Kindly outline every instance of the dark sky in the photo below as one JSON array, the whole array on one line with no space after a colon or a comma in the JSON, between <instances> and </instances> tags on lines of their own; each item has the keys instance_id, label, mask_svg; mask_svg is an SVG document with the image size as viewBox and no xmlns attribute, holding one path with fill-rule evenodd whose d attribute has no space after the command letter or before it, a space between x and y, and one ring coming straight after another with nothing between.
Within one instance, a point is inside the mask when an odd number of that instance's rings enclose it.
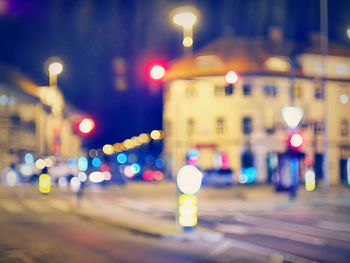
<instances>
[{"instance_id":1,"label":"dark sky","mask_svg":"<svg viewBox=\"0 0 350 263\"><path fill-rule=\"evenodd\" d=\"M276 25L282 28L287 39L306 42L311 31L320 31L320 11L319 0L222 0L182 1L160 0L42 0L0 0L0 61L17 68L38 84L47 85L48 81L44 69L44 63L48 57L57 56L63 60L65 66L63 74L59 76L59 87L63 92L67 102L93 116L96 120L97 126L95 134L87 140L90 146L100 146L105 143L114 143L138 134L161 128L162 101L161 92L151 93L144 71L147 64L154 60L168 61L182 55L182 39L181 30L170 23L169 14L173 8L182 4L193 4L202 12L200 22L195 31L195 50L214 39L224 35L226 31L233 31L235 35L256 37L265 35L269 27ZM331 40L350 45L346 35L346 29L350 24L350 0L329 0L329 36ZM127 70L124 77L127 81L127 89L122 92L115 87L115 81L118 76L113 62L119 58L125 59Z\"/></svg>"}]
</instances>

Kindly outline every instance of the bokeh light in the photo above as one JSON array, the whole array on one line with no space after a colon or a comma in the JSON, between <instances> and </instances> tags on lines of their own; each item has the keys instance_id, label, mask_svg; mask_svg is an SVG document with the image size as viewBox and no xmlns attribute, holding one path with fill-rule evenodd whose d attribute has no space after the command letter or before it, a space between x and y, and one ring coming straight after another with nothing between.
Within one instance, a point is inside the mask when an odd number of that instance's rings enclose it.
<instances>
[{"instance_id":1,"label":"bokeh light","mask_svg":"<svg viewBox=\"0 0 350 263\"><path fill-rule=\"evenodd\" d=\"M105 177L103 173L99 171L96 171L89 174L89 181L95 183L99 183L103 181L104 181L104 177Z\"/></svg>"},{"instance_id":2,"label":"bokeh light","mask_svg":"<svg viewBox=\"0 0 350 263\"><path fill-rule=\"evenodd\" d=\"M88 168L88 159L85 157L80 157L78 160L78 169L81 171L86 171Z\"/></svg>"},{"instance_id":3,"label":"bokeh light","mask_svg":"<svg viewBox=\"0 0 350 263\"><path fill-rule=\"evenodd\" d=\"M146 143L150 142L150 136L148 134L144 133L143 133L139 135L139 141L142 143Z\"/></svg>"},{"instance_id":4,"label":"bokeh light","mask_svg":"<svg viewBox=\"0 0 350 263\"><path fill-rule=\"evenodd\" d=\"M79 178L74 176L71 180L70 183L70 187L73 192L78 192L80 190L81 186L81 182Z\"/></svg>"},{"instance_id":5,"label":"bokeh light","mask_svg":"<svg viewBox=\"0 0 350 263\"><path fill-rule=\"evenodd\" d=\"M181 192L185 194L194 194L198 192L201 186L202 180L202 173L195 166L189 165L184 165L179 171L177 175L177 185Z\"/></svg>"},{"instance_id":6,"label":"bokeh light","mask_svg":"<svg viewBox=\"0 0 350 263\"><path fill-rule=\"evenodd\" d=\"M349 97L345 94L341 94L339 98L340 103L344 105L348 103L349 101Z\"/></svg>"},{"instance_id":7,"label":"bokeh light","mask_svg":"<svg viewBox=\"0 0 350 263\"><path fill-rule=\"evenodd\" d=\"M141 168L139 164L135 163L131 165L131 169L133 169L134 174L136 174L140 172L141 170Z\"/></svg>"},{"instance_id":8,"label":"bokeh light","mask_svg":"<svg viewBox=\"0 0 350 263\"><path fill-rule=\"evenodd\" d=\"M155 80L159 80L163 78L165 74L165 68L163 66L159 65L155 65L151 67L150 73L150 77Z\"/></svg>"},{"instance_id":9,"label":"bokeh light","mask_svg":"<svg viewBox=\"0 0 350 263\"><path fill-rule=\"evenodd\" d=\"M127 155L123 153L119 153L117 156L117 159L118 163L122 164L126 163L128 158L127 159Z\"/></svg>"},{"instance_id":10,"label":"bokeh light","mask_svg":"<svg viewBox=\"0 0 350 263\"><path fill-rule=\"evenodd\" d=\"M91 149L89 152L89 156L92 158L94 158L98 156L98 151L95 149Z\"/></svg>"},{"instance_id":11,"label":"bokeh light","mask_svg":"<svg viewBox=\"0 0 350 263\"><path fill-rule=\"evenodd\" d=\"M81 182L85 182L87 180L87 176L85 172L79 172L78 175L78 177Z\"/></svg>"},{"instance_id":12,"label":"bokeh light","mask_svg":"<svg viewBox=\"0 0 350 263\"><path fill-rule=\"evenodd\" d=\"M35 166L36 168L40 170L44 168L45 168L45 161L42 159L38 159L37 161L36 159Z\"/></svg>"},{"instance_id":13,"label":"bokeh light","mask_svg":"<svg viewBox=\"0 0 350 263\"><path fill-rule=\"evenodd\" d=\"M298 148L302 145L303 141L303 137L299 134L298 133L294 133L291 137L290 139L290 143L292 147L297 148Z\"/></svg>"},{"instance_id":14,"label":"bokeh light","mask_svg":"<svg viewBox=\"0 0 350 263\"><path fill-rule=\"evenodd\" d=\"M29 164L33 164L34 162L34 157L31 153L27 153L27 155L26 153L24 157L25 163Z\"/></svg>"},{"instance_id":15,"label":"bokeh light","mask_svg":"<svg viewBox=\"0 0 350 263\"><path fill-rule=\"evenodd\" d=\"M107 155L112 155L114 152L114 148L111 144L107 144L103 146L102 151Z\"/></svg>"},{"instance_id":16,"label":"bokeh light","mask_svg":"<svg viewBox=\"0 0 350 263\"><path fill-rule=\"evenodd\" d=\"M236 72L231 70L232 71L227 72L226 76L225 74L225 79L227 83L231 84L235 84L238 80L238 76Z\"/></svg>"},{"instance_id":17,"label":"bokeh light","mask_svg":"<svg viewBox=\"0 0 350 263\"><path fill-rule=\"evenodd\" d=\"M79 127L79 131L84 135L87 135L92 132L93 128L94 130L95 125L94 121L90 118L84 118L80 123L78 129Z\"/></svg>"},{"instance_id":18,"label":"bokeh light","mask_svg":"<svg viewBox=\"0 0 350 263\"><path fill-rule=\"evenodd\" d=\"M92 159L92 166L96 168L99 168L100 167L102 163L101 159L100 159L97 157L96 157Z\"/></svg>"}]
</instances>

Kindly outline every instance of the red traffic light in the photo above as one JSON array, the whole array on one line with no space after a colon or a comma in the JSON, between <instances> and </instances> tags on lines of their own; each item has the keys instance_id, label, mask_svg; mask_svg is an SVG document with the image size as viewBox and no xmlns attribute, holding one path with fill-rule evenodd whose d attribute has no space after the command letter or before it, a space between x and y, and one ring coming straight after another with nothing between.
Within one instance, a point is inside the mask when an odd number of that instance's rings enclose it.
<instances>
[{"instance_id":1,"label":"red traffic light","mask_svg":"<svg viewBox=\"0 0 350 263\"><path fill-rule=\"evenodd\" d=\"M287 140L288 146L291 150L298 150L302 147L304 139L303 138L302 134L301 134L298 132L292 132L288 137L288 142Z\"/></svg>"},{"instance_id":2,"label":"red traffic light","mask_svg":"<svg viewBox=\"0 0 350 263\"><path fill-rule=\"evenodd\" d=\"M78 130L80 134L84 136L88 136L92 132L95 127L95 122L90 118L83 118L78 125Z\"/></svg>"},{"instance_id":3,"label":"red traffic light","mask_svg":"<svg viewBox=\"0 0 350 263\"><path fill-rule=\"evenodd\" d=\"M160 63L151 63L147 68L147 74L150 79L154 81L158 81L162 80L165 75L166 71L165 67Z\"/></svg>"},{"instance_id":4,"label":"red traffic light","mask_svg":"<svg viewBox=\"0 0 350 263\"><path fill-rule=\"evenodd\" d=\"M160 65L155 65L151 68L150 73L150 77L155 80L159 80L163 78L165 74L165 68Z\"/></svg>"},{"instance_id":5,"label":"red traffic light","mask_svg":"<svg viewBox=\"0 0 350 263\"><path fill-rule=\"evenodd\" d=\"M239 77L237 73L235 71L231 70L227 72L225 76L225 79L227 83L232 85L236 83L238 81Z\"/></svg>"}]
</instances>

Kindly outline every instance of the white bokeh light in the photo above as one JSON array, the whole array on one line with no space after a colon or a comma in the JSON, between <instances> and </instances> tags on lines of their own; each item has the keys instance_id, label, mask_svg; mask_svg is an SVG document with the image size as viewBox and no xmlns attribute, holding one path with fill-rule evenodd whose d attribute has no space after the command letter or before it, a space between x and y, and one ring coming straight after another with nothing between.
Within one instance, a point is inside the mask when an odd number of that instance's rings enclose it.
<instances>
[{"instance_id":1,"label":"white bokeh light","mask_svg":"<svg viewBox=\"0 0 350 263\"><path fill-rule=\"evenodd\" d=\"M194 194L198 192L201 186L202 180L202 176L203 176L199 169L194 166L190 165L184 165L179 171L177 175L177 185L181 192L185 193L186 194Z\"/></svg>"}]
</instances>

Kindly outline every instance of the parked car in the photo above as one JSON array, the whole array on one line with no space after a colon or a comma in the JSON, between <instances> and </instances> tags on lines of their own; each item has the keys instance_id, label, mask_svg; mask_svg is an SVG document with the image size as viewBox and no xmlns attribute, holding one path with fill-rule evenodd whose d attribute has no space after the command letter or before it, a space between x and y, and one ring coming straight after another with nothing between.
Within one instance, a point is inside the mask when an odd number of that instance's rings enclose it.
<instances>
[{"instance_id":1,"label":"parked car","mask_svg":"<svg viewBox=\"0 0 350 263\"><path fill-rule=\"evenodd\" d=\"M223 187L232 186L233 184L233 171L230 169L209 169L203 171L203 175L202 184L204 186Z\"/></svg>"}]
</instances>

